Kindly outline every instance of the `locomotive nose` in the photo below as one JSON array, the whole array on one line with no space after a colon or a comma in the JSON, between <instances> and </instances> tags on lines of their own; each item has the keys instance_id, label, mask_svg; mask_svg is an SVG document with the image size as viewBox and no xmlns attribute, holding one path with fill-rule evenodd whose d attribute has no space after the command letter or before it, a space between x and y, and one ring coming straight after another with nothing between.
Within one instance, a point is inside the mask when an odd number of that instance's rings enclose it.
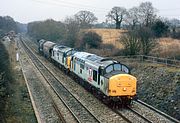
<instances>
[{"instance_id":1,"label":"locomotive nose","mask_svg":"<svg viewBox=\"0 0 180 123\"><path fill-rule=\"evenodd\" d=\"M131 75L127 74L117 74L119 75L112 76L109 80L109 96L132 96L136 95L136 83L137 81L135 77Z\"/></svg>"}]
</instances>

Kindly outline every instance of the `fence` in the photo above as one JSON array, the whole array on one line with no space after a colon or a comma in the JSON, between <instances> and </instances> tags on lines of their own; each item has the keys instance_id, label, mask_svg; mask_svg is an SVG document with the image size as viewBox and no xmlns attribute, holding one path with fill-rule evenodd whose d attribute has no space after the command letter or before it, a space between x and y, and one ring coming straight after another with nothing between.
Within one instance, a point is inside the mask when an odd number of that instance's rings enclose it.
<instances>
[{"instance_id":1,"label":"fence","mask_svg":"<svg viewBox=\"0 0 180 123\"><path fill-rule=\"evenodd\" d=\"M132 56L118 56L118 58L133 58L133 60L144 61L150 62L154 63L163 64L167 66L171 66L180 68L180 60L176 60L163 58L156 57L152 56L140 55L136 55Z\"/></svg>"}]
</instances>

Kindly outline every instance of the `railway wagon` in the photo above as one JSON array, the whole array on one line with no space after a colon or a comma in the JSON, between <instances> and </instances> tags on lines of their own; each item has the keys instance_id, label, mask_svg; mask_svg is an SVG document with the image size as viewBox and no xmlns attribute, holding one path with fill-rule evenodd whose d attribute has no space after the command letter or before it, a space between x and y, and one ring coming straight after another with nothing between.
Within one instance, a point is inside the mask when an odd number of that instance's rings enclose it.
<instances>
[{"instance_id":1,"label":"railway wagon","mask_svg":"<svg viewBox=\"0 0 180 123\"><path fill-rule=\"evenodd\" d=\"M52 54L51 56L53 48L56 44L53 42L49 41L45 41L43 42L42 43L42 52L44 56L45 57L49 59L50 57L51 59ZM39 47L39 49L40 49L40 48Z\"/></svg>"}]
</instances>

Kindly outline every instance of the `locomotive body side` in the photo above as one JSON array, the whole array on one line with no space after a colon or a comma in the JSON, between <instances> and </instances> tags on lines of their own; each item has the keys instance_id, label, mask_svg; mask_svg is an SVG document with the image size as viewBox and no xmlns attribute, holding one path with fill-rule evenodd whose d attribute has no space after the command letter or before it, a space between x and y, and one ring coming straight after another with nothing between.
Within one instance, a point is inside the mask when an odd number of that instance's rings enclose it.
<instances>
[{"instance_id":1,"label":"locomotive body side","mask_svg":"<svg viewBox=\"0 0 180 123\"><path fill-rule=\"evenodd\" d=\"M51 59L55 61L60 65L66 69L70 69L71 61L71 55L76 52L74 49L64 46L60 45L55 45L57 46L54 46L52 51L51 58Z\"/></svg>"}]
</instances>

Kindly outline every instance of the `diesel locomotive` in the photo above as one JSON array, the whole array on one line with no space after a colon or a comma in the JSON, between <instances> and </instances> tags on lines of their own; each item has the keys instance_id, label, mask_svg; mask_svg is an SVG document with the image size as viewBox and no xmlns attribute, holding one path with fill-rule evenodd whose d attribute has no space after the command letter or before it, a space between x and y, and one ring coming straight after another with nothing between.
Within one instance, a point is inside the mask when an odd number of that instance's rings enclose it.
<instances>
[{"instance_id":1,"label":"diesel locomotive","mask_svg":"<svg viewBox=\"0 0 180 123\"><path fill-rule=\"evenodd\" d=\"M50 41L47 41L43 39L39 41L39 52L47 58L54 62L57 65L68 73L72 73L69 75L77 76L75 77L82 81L84 87L85 84L85 87L96 92L102 96L100 97L104 99L108 102L114 102L120 104L130 105L131 100L136 96L136 89L137 81L136 77L132 76L130 73L130 69L125 65L119 62L112 59L102 57L95 54L90 54L92 53L78 51L72 48L54 43Z\"/></svg>"}]
</instances>

